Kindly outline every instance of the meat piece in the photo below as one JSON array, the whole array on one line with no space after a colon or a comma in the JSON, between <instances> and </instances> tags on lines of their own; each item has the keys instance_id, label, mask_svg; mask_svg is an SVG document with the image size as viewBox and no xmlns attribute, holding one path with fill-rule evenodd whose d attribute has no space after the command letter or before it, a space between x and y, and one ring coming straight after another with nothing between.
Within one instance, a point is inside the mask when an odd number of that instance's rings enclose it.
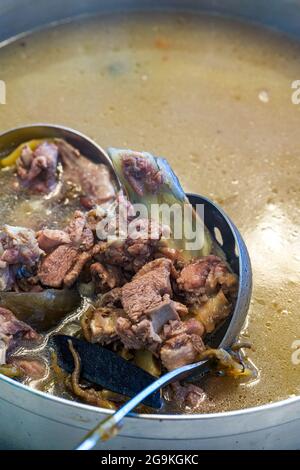
<instances>
[{"instance_id":1,"label":"meat piece","mask_svg":"<svg viewBox=\"0 0 300 470\"><path fill-rule=\"evenodd\" d=\"M97 305L102 307L106 306L111 307L122 307L121 300L122 296L122 292L121 288L115 288L110 291L106 292L105 294L101 295L100 299Z\"/></svg>"},{"instance_id":2,"label":"meat piece","mask_svg":"<svg viewBox=\"0 0 300 470\"><path fill-rule=\"evenodd\" d=\"M230 271L222 259L214 255L210 255L191 262L183 268L177 280L177 284L180 290L185 296L188 303L193 305L199 296L204 298L206 301L207 296L214 294L221 288L226 292L233 294L237 291L237 276Z\"/></svg>"},{"instance_id":3,"label":"meat piece","mask_svg":"<svg viewBox=\"0 0 300 470\"><path fill-rule=\"evenodd\" d=\"M15 289L19 289L18 284L20 279L31 276L43 252L39 247L35 237L35 234L32 230L21 227L17 227L5 225L2 232L0 234L0 291Z\"/></svg>"},{"instance_id":4,"label":"meat piece","mask_svg":"<svg viewBox=\"0 0 300 470\"><path fill-rule=\"evenodd\" d=\"M229 315L232 309L232 305L225 296L221 289L216 295L210 298L204 303L195 309L195 314L197 318L201 321L205 328L206 333L210 333L215 330L216 326Z\"/></svg>"},{"instance_id":5,"label":"meat piece","mask_svg":"<svg viewBox=\"0 0 300 470\"><path fill-rule=\"evenodd\" d=\"M27 146L25 145L18 160L17 160L16 165L17 173L20 181L24 187L30 188L31 191L44 194L48 193L54 190L57 183L57 173L58 153L58 149L56 145L50 142L44 141L33 151Z\"/></svg>"},{"instance_id":6,"label":"meat piece","mask_svg":"<svg viewBox=\"0 0 300 470\"><path fill-rule=\"evenodd\" d=\"M9 290L12 288L15 283L15 276L13 271L7 263L3 262L0 259L0 291L4 291Z\"/></svg>"},{"instance_id":7,"label":"meat piece","mask_svg":"<svg viewBox=\"0 0 300 470\"><path fill-rule=\"evenodd\" d=\"M141 274L137 274L130 283L125 284L122 289L122 304L125 311L128 315L131 321L135 323L143 316L148 309L152 309L161 303L164 295L168 294L170 297L172 293L170 281L171 261L167 259L161 258L149 263L143 270Z\"/></svg>"},{"instance_id":8,"label":"meat piece","mask_svg":"<svg viewBox=\"0 0 300 470\"><path fill-rule=\"evenodd\" d=\"M75 211L73 218L66 229L66 231L70 238L73 245L74 246L85 250L89 250L94 244L94 236L92 230L88 227L87 222L87 216L80 211Z\"/></svg>"},{"instance_id":9,"label":"meat piece","mask_svg":"<svg viewBox=\"0 0 300 470\"><path fill-rule=\"evenodd\" d=\"M184 267L176 281L179 290L179 294L190 307L191 312L200 320L205 327L207 333L212 332L220 322L226 318L232 310L238 287L238 279L236 275L230 272L224 261L213 255L212 255L193 261Z\"/></svg>"},{"instance_id":10,"label":"meat piece","mask_svg":"<svg viewBox=\"0 0 300 470\"><path fill-rule=\"evenodd\" d=\"M161 341L160 337L154 333L153 329L151 330L150 322L146 320L146 322L142 324L139 331L137 331L136 325L132 325L131 321L127 318L121 317L117 319L116 326L116 331L119 338L126 348L131 349L141 349L147 346L150 350L156 350Z\"/></svg>"},{"instance_id":11,"label":"meat piece","mask_svg":"<svg viewBox=\"0 0 300 470\"><path fill-rule=\"evenodd\" d=\"M125 313L120 309L104 307L102 308L95 308L97 309L90 308L84 315L81 322L82 329L86 340L92 343L108 344L119 338L116 331L116 327L117 319Z\"/></svg>"},{"instance_id":12,"label":"meat piece","mask_svg":"<svg viewBox=\"0 0 300 470\"><path fill-rule=\"evenodd\" d=\"M160 333L164 325L173 320L179 320L179 316L176 308L179 305L170 298L172 292L170 282L170 274L172 263L170 260L162 258L153 261L144 266L141 271L136 274L131 281L123 286L121 290L121 300L124 311L129 318L118 318L116 328L119 337L125 346L130 349L138 349L145 348L157 354L162 343L162 339Z\"/></svg>"},{"instance_id":13,"label":"meat piece","mask_svg":"<svg viewBox=\"0 0 300 470\"><path fill-rule=\"evenodd\" d=\"M160 351L160 357L164 366L169 370L172 370L182 366L196 361L199 355L205 348L202 338L205 331L203 324L192 317L191 319L184 321L173 321L165 325L163 331L163 336L165 340Z\"/></svg>"},{"instance_id":14,"label":"meat piece","mask_svg":"<svg viewBox=\"0 0 300 470\"><path fill-rule=\"evenodd\" d=\"M200 407L203 402L207 397L205 393L201 387L197 385L193 384L181 384L177 381L169 386L168 394L168 398L172 400L181 410L187 409L191 411L195 411L200 408Z\"/></svg>"},{"instance_id":15,"label":"meat piece","mask_svg":"<svg viewBox=\"0 0 300 470\"><path fill-rule=\"evenodd\" d=\"M68 272L72 270L77 260L78 256L78 250L71 245L60 245L53 251L49 254L42 260L38 270L38 276L40 281L43 285L55 288L59 288L62 287L65 278Z\"/></svg>"},{"instance_id":16,"label":"meat piece","mask_svg":"<svg viewBox=\"0 0 300 470\"><path fill-rule=\"evenodd\" d=\"M1 261L7 263L8 265L17 264L22 264L31 267L35 265L39 261L42 251L39 247L35 236L35 232L27 228L10 226L11 225L4 225L3 231L0 235L0 241L2 246Z\"/></svg>"},{"instance_id":17,"label":"meat piece","mask_svg":"<svg viewBox=\"0 0 300 470\"><path fill-rule=\"evenodd\" d=\"M39 247L44 251L48 253L58 246L64 244L71 244L71 239L69 234L62 230L55 230L46 228L42 230L37 233L37 239Z\"/></svg>"},{"instance_id":18,"label":"meat piece","mask_svg":"<svg viewBox=\"0 0 300 470\"><path fill-rule=\"evenodd\" d=\"M180 367L187 364L195 362L197 360L199 353L205 350L204 344L200 336L193 334L181 333L171 338L165 342L161 348L160 353L160 357L163 364L168 370L172 370Z\"/></svg>"},{"instance_id":19,"label":"meat piece","mask_svg":"<svg viewBox=\"0 0 300 470\"><path fill-rule=\"evenodd\" d=\"M64 171L64 180L70 182L77 187L81 195L81 203L86 209L90 209L97 204L101 204L114 199L115 195L115 189L112 181L110 172L107 166L103 164L97 164L82 156L79 151L65 141L60 139L56 139L55 142L58 148Z\"/></svg>"},{"instance_id":20,"label":"meat piece","mask_svg":"<svg viewBox=\"0 0 300 470\"><path fill-rule=\"evenodd\" d=\"M197 335L203 337L205 333L205 328L201 321L195 318L189 318L188 320L182 321L171 321L164 326L163 331L163 338L166 340L180 334Z\"/></svg>"},{"instance_id":21,"label":"meat piece","mask_svg":"<svg viewBox=\"0 0 300 470\"><path fill-rule=\"evenodd\" d=\"M38 269L38 278L43 285L58 288L64 286L71 287L79 276L87 262L92 258L92 249L94 242L94 236L92 231L87 225L86 217L81 211L76 211L73 218L64 231L52 230L47 229L43 230L38 233L38 241L47 251L46 257L42 259ZM52 251L51 246L54 248Z\"/></svg>"},{"instance_id":22,"label":"meat piece","mask_svg":"<svg viewBox=\"0 0 300 470\"><path fill-rule=\"evenodd\" d=\"M93 253L89 252L78 252L77 255L75 262L64 278L64 285L67 287L71 287L77 279L82 271L87 262L91 259Z\"/></svg>"},{"instance_id":23,"label":"meat piece","mask_svg":"<svg viewBox=\"0 0 300 470\"><path fill-rule=\"evenodd\" d=\"M158 251L163 229L153 221L149 221L144 219L137 219L133 224L133 220L129 228L129 232L127 238L117 238L117 235L115 241L111 240L108 242L101 242L95 246L95 257L101 262L121 267L126 271L133 272L137 272L148 262L154 259Z\"/></svg>"},{"instance_id":24,"label":"meat piece","mask_svg":"<svg viewBox=\"0 0 300 470\"><path fill-rule=\"evenodd\" d=\"M31 358L19 357L14 357L10 359L9 363L21 369L26 377L37 380L42 378L44 377L46 372L46 368L45 364L41 361L36 359Z\"/></svg>"},{"instance_id":25,"label":"meat piece","mask_svg":"<svg viewBox=\"0 0 300 470\"><path fill-rule=\"evenodd\" d=\"M23 340L37 340L39 336L30 326L23 322L17 319L11 311L7 309L0 307L0 363L6 363L6 352L9 351L18 346L19 342Z\"/></svg>"},{"instance_id":26,"label":"meat piece","mask_svg":"<svg viewBox=\"0 0 300 470\"><path fill-rule=\"evenodd\" d=\"M98 262L91 264L90 269L92 277L95 283L97 293L98 291L103 293L120 286L124 285L124 279L120 270L116 266L104 265Z\"/></svg>"},{"instance_id":27,"label":"meat piece","mask_svg":"<svg viewBox=\"0 0 300 470\"><path fill-rule=\"evenodd\" d=\"M155 168L148 159L145 158L137 152L133 152L130 154L122 156L122 167L124 175L130 184L133 189L139 196L143 196L146 192L150 192L152 194L157 193L164 182L163 174Z\"/></svg>"}]
</instances>

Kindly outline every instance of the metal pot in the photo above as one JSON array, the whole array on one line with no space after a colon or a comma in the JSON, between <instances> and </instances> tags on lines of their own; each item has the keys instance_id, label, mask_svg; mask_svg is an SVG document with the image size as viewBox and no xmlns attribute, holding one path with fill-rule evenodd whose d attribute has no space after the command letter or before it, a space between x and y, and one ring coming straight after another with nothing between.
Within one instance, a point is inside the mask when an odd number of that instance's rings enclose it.
<instances>
[{"instance_id":1,"label":"metal pot","mask_svg":"<svg viewBox=\"0 0 300 470\"><path fill-rule=\"evenodd\" d=\"M127 418L125 425L119 436L107 443L99 444L99 449L268 449L294 449L300 447L300 396L272 404L238 411L205 415L162 415L132 416ZM234 16L272 26L294 35L299 35L300 13L300 0L254 0L247 2L236 0L158 0L85 0L64 0L2 0L0 4L0 41L9 41L14 37L32 29L37 29L52 22L61 21L74 16L117 10L166 9L189 10L198 9ZM21 449L72 449L83 435L109 412L47 395L0 376L0 448Z\"/></svg>"}]
</instances>

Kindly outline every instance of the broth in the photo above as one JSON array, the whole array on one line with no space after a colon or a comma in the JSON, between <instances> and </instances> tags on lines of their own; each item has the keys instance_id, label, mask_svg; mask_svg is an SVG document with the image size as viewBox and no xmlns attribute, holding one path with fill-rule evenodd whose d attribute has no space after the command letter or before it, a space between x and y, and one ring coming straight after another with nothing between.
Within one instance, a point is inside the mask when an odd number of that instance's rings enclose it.
<instances>
[{"instance_id":1,"label":"broth","mask_svg":"<svg viewBox=\"0 0 300 470\"><path fill-rule=\"evenodd\" d=\"M218 202L233 219L244 236L250 252L254 275L254 292L247 323L241 337L250 338L254 348L248 355L259 370L259 376L252 382L238 382L228 378L210 378L203 386L212 400L203 403L203 411L220 411L249 407L282 399L300 393L299 366L291 361L293 341L300 339L300 249L299 234L300 212L298 123L300 107L291 103L291 83L300 76L299 44L277 33L216 17L149 14L109 16L58 26L15 42L0 50L0 78L7 84L7 104L0 107L0 130L34 122L50 122L70 126L87 134L103 146L125 147L148 151L167 157L187 191L202 193ZM13 222L5 204L0 205L0 220ZM58 393L50 387L49 392Z\"/></svg>"}]
</instances>

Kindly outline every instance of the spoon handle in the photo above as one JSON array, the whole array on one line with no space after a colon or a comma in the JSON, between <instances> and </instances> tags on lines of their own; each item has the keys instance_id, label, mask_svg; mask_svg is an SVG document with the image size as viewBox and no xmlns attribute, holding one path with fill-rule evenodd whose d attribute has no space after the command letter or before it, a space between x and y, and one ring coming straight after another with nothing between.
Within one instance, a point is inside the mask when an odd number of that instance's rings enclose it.
<instances>
[{"instance_id":1,"label":"spoon handle","mask_svg":"<svg viewBox=\"0 0 300 470\"><path fill-rule=\"evenodd\" d=\"M147 397L159 389L177 380L184 379L191 375L196 375L198 371L203 373L203 369L207 362L208 361L202 361L197 363L187 365L169 372L159 378L144 389L115 412L111 415L100 422L94 429L90 431L76 448L75 450L90 450L94 448L98 441L100 439L104 441L114 437L122 427L122 419L135 408Z\"/></svg>"}]
</instances>

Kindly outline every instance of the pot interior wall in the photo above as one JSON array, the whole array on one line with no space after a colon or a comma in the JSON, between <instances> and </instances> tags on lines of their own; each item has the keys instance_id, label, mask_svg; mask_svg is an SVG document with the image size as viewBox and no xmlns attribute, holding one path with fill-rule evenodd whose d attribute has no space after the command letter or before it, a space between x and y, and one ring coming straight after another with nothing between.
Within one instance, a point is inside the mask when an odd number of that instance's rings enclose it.
<instances>
[{"instance_id":1,"label":"pot interior wall","mask_svg":"<svg viewBox=\"0 0 300 470\"><path fill-rule=\"evenodd\" d=\"M151 10L190 10L203 11L231 16L264 24L276 28L292 35L299 36L300 12L300 4L299 0L256 0L245 2L238 0L140 0L84 0L67 0L63 1L57 0L38 0L2 0L0 6L0 41L6 40L14 36L51 23L65 20L69 18L81 15L92 15L98 13L118 11ZM284 15L281 14L284 7Z\"/></svg>"}]
</instances>

